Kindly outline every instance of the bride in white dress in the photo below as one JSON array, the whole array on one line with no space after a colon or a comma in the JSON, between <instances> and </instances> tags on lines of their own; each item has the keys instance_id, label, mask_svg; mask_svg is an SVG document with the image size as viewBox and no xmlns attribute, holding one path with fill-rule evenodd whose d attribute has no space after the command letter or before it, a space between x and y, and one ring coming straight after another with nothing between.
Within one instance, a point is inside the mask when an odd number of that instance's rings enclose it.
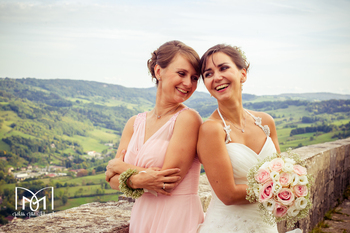
<instances>
[{"instance_id":1,"label":"bride in white dress","mask_svg":"<svg viewBox=\"0 0 350 233\"><path fill-rule=\"evenodd\" d=\"M247 73L249 65L237 47L220 44L210 48L201 58L201 71L205 86L212 96L217 99L218 107L202 125L200 129L197 147L198 153L205 170L212 189L212 198L204 223L199 226L198 232L202 233L229 232L257 232L278 233L277 226L271 226L262 221L257 202L252 204L246 199L247 180L246 176L249 169L261 159L276 152L280 153L276 130L273 118L266 113L247 110L242 107L242 87L247 78Z\"/></svg>"}]
</instances>

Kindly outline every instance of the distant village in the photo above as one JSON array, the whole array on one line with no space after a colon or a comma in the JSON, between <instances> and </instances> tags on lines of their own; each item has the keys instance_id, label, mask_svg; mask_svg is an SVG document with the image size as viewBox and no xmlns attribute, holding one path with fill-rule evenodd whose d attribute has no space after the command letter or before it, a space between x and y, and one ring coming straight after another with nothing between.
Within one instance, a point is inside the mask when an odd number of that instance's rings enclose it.
<instances>
[{"instance_id":1,"label":"distant village","mask_svg":"<svg viewBox=\"0 0 350 233\"><path fill-rule=\"evenodd\" d=\"M48 166L44 168L40 168L37 166L28 165L27 167L23 167L19 170L21 171L14 172L15 169L11 166L8 170L8 174L12 174L17 181L22 181L26 179L32 178L36 178L41 176L54 177L62 176L66 176L68 172L72 172L76 175L80 170L86 170L84 169L67 169L66 167L53 165ZM95 159L103 159L104 157L101 153L94 151L87 151L86 153L86 157L90 159L94 158ZM107 143L104 145L112 147L114 145L111 143ZM0 157L0 160L6 160L6 157ZM74 156L71 156L67 158L71 160L72 160ZM56 146L54 144L50 146L53 148ZM109 153L108 153L104 156L108 156L111 154Z\"/></svg>"}]
</instances>

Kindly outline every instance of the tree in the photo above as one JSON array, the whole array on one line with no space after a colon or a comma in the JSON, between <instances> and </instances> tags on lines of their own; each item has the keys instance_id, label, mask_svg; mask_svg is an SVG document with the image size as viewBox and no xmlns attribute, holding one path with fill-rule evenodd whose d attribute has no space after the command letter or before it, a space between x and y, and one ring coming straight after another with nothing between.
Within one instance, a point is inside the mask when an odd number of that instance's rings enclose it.
<instances>
[{"instance_id":1,"label":"tree","mask_svg":"<svg viewBox=\"0 0 350 233\"><path fill-rule=\"evenodd\" d=\"M67 202L68 200L68 197L65 195L62 196L62 202L64 206Z\"/></svg>"},{"instance_id":2,"label":"tree","mask_svg":"<svg viewBox=\"0 0 350 233\"><path fill-rule=\"evenodd\" d=\"M88 175L88 171L86 169L82 169L77 173L77 177L81 177L86 176Z\"/></svg>"}]
</instances>

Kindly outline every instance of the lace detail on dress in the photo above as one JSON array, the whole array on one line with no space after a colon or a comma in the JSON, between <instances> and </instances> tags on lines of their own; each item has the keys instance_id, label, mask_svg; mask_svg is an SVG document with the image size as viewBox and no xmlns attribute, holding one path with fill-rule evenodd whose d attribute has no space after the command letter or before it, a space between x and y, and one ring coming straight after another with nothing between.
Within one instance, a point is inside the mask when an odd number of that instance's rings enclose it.
<instances>
[{"instance_id":1,"label":"lace detail on dress","mask_svg":"<svg viewBox=\"0 0 350 233\"><path fill-rule=\"evenodd\" d=\"M266 125L262 126L262 121L261 117L256 117L246 110L245 111L255 120L255 124L261 128L264 132L267 135L265 136L270 136L270 130L268 126L269 125Z\"/></svg>"},{"instance_id":2,"label":"lace detail on dress","mask_svg":"<svg viewBox=\"0 0 350 233\"><path fill-rule=\"evenodd\" d=\"M134 126L133 124L134 129L136 129L140 123L144 121L146 118L146 112L142 112L144 113L139 113L136 118L134 122Z\"/></svg>"},{"instance_id":3,"label":"lace detail on dress","mask_svg":"<svg viewBox=\"0 0 350 233\"><path fill-rule=\"evenodd\" d=\"M244 109L255 121L255 125L259 126L264 132L267 135L265 136L270 136L270 130L268 126L269 125L266 125L262 126L262 121L261 117L256 117L249 112L245 109ZM224 130L226 133L226 138L225 143L227 144L232 141L230 135L231 130L230 125L226 125L226 123L223 117L220 112L219 108L217 108L217 110L224 124L225 125Z\"/></svg>"}]
</instances>

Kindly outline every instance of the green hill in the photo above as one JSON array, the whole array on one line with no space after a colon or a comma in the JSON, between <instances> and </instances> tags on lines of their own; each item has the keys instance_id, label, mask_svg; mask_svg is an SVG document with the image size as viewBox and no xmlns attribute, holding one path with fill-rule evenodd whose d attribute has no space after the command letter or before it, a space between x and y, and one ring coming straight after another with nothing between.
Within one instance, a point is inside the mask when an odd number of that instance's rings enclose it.
<instances>
[{"instance_id":1,"label":"green hill","mask_svg":"<svg viewBox=\"0 0 350 233\"><path fill-rule=\"evenodd\" d=\"M49 178L40 177L40 180L19 183L30 187L48 185L55 186L59 192L55 198L60 202L54 205L61 209L70 208L88 201L104 201L118 198L115 191L110 189L108 184L104 182L104 171L107 163L115 154L124 125L129 118L137 113L147 111L153 108L156 94L156 87L150 88L127 88L122 86L82 80L44 80L31 78L21 79L0 78L0 194L9 201L13 200L5 192L14 187L16 181L13 176L7 174L9 168L13 167L15 172L30 165L38 170L53 166L58 166L67 170L78 169L86 169L79 173L85 178L74 178L71 171L67 177ZM349 137L350 133L350 96L330 93L304 93L260 96L249 94L243 94L243 104L245 108L258 111L265 111L274 117L281 149L283 151L290 147L294 148ZM217 107L216 100L203 92L195 92L185 104L199 112L203 119L207 118Z\"/></svg>"},{"instance_id":2,"label":"green hill","mask_svg":"<svg viewBox=\"0 0 350 233\"><path fill-rule=\"evenodd\" d=\"M36 164L42 166L49 164L66 165L66 162L74 168L82 167L75 163L68 162L69 156L78 157L75 161L84 160L87 151L92 151L108 153L117 147L122 130L128 118L140 112L150 110L154 104L156 92L156 87L150 88L127 88L122 86L90 81L53 79L47 80L30 78L20 79L0 78L0 105L1 109L0 118L0 150L12 153L17 163L8 163L7 166L25 166L29 164ZM288 126L304 126L300 119L304 116L326 114L313 124L329 124L336 119L341 119L336 124L346 123L349 111L348 107L350 96L330 93L305 93L303 94L288 94L264 96L259 96L248 94L243 94L244 106L249 109L268 112L275 118L278 130L289 134L292 129L286 130ZM216 100L203 92L196 92L185 104L197 110L203 118L208 117L217 107ZM280 143L290 145L288 141L296 141L281 133ZM113 147L105 145L106 143L115 145ZM93 167L100 164L88 164Z\"/></svg>"}]
</instances>

